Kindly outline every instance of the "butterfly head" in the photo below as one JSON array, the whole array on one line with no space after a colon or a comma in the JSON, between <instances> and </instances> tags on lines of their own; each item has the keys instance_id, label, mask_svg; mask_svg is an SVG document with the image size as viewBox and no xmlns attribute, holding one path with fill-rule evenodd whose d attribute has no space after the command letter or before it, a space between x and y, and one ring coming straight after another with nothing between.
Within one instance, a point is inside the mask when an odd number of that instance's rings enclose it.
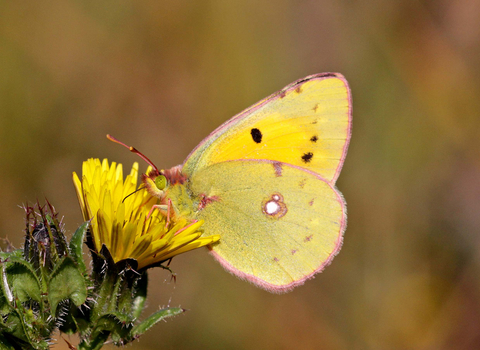
<instances>
[{"instance_id":1,"label":"butterfly head","mask_svg":"<svg viewBox=\"0 0 480 350\"><path fill-rule=\"evenodd\" d=\"M147 190L151 195L160 199L164 199L166 190L168 187L168 181L166 177L160 172L155 169L146 174L142 174L142 181L144 185Z\"/></svg>"},{"instance_id":2,"label":"butterfly head","mask_svg":"<svg viewBox=\"0 0 480 350\"><path fill-rule=\"evenodd\" d=\"M170 169L158 171L157 169L153 169L147 174L142 174L142 182L144 183L145 187L151 195L161 199L165 198L165 194L170 186L178 184L182 184L186 181L187 177L181 172L183 166L179 165Z\"/></svg>"}]
</instances>

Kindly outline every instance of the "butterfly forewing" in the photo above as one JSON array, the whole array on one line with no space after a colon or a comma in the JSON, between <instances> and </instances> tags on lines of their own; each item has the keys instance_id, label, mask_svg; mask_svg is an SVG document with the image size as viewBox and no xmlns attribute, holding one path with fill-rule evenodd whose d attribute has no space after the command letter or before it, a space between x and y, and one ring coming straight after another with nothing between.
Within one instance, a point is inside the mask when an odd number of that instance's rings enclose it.
<instances>
[{"instance_id":1,"label":"butterfly forewing","mask_svg":"<svg viewBox=\"0 0 480 350\"><path fill-rule=\"evenodd\" d=\"M183 170L185 174L189 175L213 164L236 159L263 159L283 162L302 167L315 172L328 181L335 181L341 169L350 138L351 114L350 92L344 77L338 74L329 73L311 76L294 83L277 93L249 108L221 126L202 142L191 154L185 162Z\"/></svg>"}]
</instances>

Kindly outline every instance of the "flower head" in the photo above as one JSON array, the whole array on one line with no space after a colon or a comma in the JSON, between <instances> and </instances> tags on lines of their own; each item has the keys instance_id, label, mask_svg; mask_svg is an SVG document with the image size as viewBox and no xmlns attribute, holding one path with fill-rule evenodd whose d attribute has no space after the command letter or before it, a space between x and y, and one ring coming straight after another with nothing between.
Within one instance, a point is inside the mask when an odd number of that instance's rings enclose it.
<instances>
[{"instance_id":1,"label":"flower head","mask_svg":"<svg viewBox=\"0 0 480 350\"><path fill-rule=\"evenodd\" d=\"M137 189L138 163L134 163L129 175L123 180L123 166L114 162L110 165L107 160L89 159L83 163L81 182L75 171L73 175L73 180L84 219L91 220L91 230L94 246L98 253L105 244L116 263L125 259L136 259L139 269L164 261L174 256L218 241L219 236L200 237L203 233L200 228L204 221L190 222L182 218L176 218L167 225L165 216L158 210L152 208L157 202L157 198L149 194L143 185Z\"/></svg>"}]
</instances>

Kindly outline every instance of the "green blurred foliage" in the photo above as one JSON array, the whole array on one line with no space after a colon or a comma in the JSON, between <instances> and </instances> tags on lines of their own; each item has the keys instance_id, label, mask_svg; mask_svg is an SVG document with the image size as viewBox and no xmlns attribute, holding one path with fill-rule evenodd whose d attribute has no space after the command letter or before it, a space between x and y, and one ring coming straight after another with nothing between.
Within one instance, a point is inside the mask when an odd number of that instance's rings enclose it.
<instances>
[{"instance_id":1,"label":"green blurred foliage","mask_svg":"<svg viewBox=\"0 0 480 350\"><path fill-rule=\"evenodd\" d=\"M107 132L142 151L163 169L181 163L193 147L225 120L264 97L303 76L324 71L342 72L351 84L354 102L354 126L350 150L338 186L348 202L349 222L342 251L326 271L288 295L271 295L229 275L202 250L175 258L171 266L179 274L174 284L165 271L155 271L150 278L149 313L167 305L184 307L190 311L148 332L132 349L474 349L480 348L480 235L480 116L480 2L475 0L333 1L133 1L51 0L43 1L0 1L0 233L19 247L23 234L23 210L16 205L47 196L65 218L71 233L82 220L71 181L71 171L81 172L81 162L88 157L107 157L128 166L138 158L105 139ZM68 349L60 336L56 349Z\"/></svg>"}]
</instances>

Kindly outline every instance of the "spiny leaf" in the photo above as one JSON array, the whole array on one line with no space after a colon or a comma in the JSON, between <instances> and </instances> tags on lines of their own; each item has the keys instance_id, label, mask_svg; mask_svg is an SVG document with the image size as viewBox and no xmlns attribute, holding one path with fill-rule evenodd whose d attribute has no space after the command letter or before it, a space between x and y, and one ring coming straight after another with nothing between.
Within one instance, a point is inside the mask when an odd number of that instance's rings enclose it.
<instances>
[{"instance_id":1,"label":"spiny leaf","mask_svg":"<svg viewBox=\"0 0 480 350\"><path fill-rule=\"evenodd\" d=\"M59 303L63 300L70 299L77 307L85 302L87 295L87 290L85 281L83 276L80 272L76 263L69 257L64 257L52 273L52 276L48 285L48 297L51 308L52 315L55 315Z\"/></svg>"},{"instance_id":2,"label":"spiny leaf","mask_svg":"<svg viewBox=\"0 0 480 350\"><path fill-rule=\"evenodd\" d=\"M22 303L31 299L40 302L41 294L41 284L31 264L27 262L23 259L15 256L10 256L5 263L6 269L6 274L9 288L13 295L19 299Z\"/></svg>"},{"instance_id":3,"label":"spiny leaf","mask_svg":"<svg viewBox=\"0 0 480 350\"><path fill-rule=\"evenodd\" d=\"M131 332L133 338L137 338L149 329L154 325L160 321L166 318L178 315L186 311L186 310L182 308L177 307L175 308L166 308L158 311L151 315L146 319L139 324L134 327Z\"/></svg>"}]
</instances>

